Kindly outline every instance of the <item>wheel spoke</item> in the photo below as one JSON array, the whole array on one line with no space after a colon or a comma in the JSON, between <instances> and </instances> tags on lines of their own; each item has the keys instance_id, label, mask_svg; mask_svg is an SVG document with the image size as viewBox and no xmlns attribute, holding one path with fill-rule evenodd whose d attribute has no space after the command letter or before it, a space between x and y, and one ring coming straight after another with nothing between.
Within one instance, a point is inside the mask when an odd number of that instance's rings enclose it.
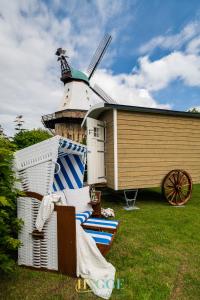
<instances>
[{"instance_id":1,"label":"wheel spoke","mask_svg":"<svg viewBox=\"0 0 200 300\"><path fill-rule=\"evenodd\" d=\"M166 186L164 187L168 190L174 189L174 186Z\"/></svg>"},{"instance_id":2,"label":"wheel spoke","mask_svg":"<svg viewBox=\"0 0 200 300\"><path fill-rule=\"evenodd\" d=\"M174 190L168 194L167 197L168 198L176 192Z\"/></svg>"},{"instance_id":3,"label":"wheel spoke","mask_svg":"<svg viewBox=\"0 0 200 300\"><path fill-rule=\"evenodd\" d=\"M169 179L174 186L175 183L175 181L174 183L170 177L169 178Z\"/></svg>"},{"instance_id":4,"label":"wheel spoke","mask_svg":"<svg viewBox=\"0 0 200 300\"><path fill-rule=\"evenodd\" d=\"M186 195L184 194L182 190L180 190L179 193L182 194L182 195L185 200Z\"/></svg>"},{"instance_id":5,"label":"wheel spoke","mask_svg":"<svg viewBox=\"0 0 200 300\"><path fill-rule=\"evenodd\" d=\"M178 202L176 203L178 203L182 202L181 198L180 191L178 191L178 196L180 201Z\"/></svg>"},{"instance_id":6,"label":"wheel spoke","mask_svg":"<svg viewBox=\"0 0 200 300\"><path fill-rule=\"evenodd\" d=\"M173 202L174 196L176 195L176 191L174 191L174 193L170 201Z\"/></svg>"},{"instance_id":7,"label":"wheel spoke","mask_svg":"<svg viewBox=\"0 0 200 300\"><path fill-rule=\"evenodd\" d=\"M174 184L178 183L177 182L175 176L175 174L172 175L174 179Z\"/></svg>"},{"instance_id":8,"label":"wheel spoke","mask_svg":"<svg viewBox=\"0 0 200 300\"><path fill-rule=\"evenodd\" d=\"M179 185L180 183L181 185L183 178L185 178L184 173L180 179Z\"/></svg>"},{"instance_id":9,"label":"wheel spoke","mask_svg":"<svg viewBox=\"0 0 200 300\"><path fill-rule=\"evenodd\" d=\"M188 186L190 186L190 183L185 184L181 185L181 187Z\"/></svg>"},{"instance_id":10,"label":"wheel spoke","mask_svg":"<svg viewBox=\"0 0 200 300\"><path fill-rule=\"evenodd\" d=\"M170 188L174 188L174 185L169 185L168 182L166 186L165 184L165 187Z\"/></svg>"},{"instance_id":11,"label":"wheel spoke","mask_svg":"<svg viewBox=\"0 0 200 300\"><path fill-rule=\"evenodd\" d=\"M180 172L178 170L177 175L177 184L179 184L179 178Z\"/></svg>"}]
</instances>

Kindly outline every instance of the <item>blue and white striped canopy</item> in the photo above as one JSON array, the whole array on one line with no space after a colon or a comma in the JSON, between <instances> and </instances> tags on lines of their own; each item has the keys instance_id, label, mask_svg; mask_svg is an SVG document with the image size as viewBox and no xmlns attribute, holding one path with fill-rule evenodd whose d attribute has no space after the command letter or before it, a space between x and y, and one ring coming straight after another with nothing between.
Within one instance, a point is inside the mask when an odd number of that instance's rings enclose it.
<instances>
[{"instance_id":1,"label":"blue and white striped canopy","mask_svg":"<svg viewBox=\"0 0 200 300\"><path fill-rule=\"evenodd\" d=\"M59 165L59 169L57 173L55 172L53 184L53 190L54 192L62 190L66 188L73 189L79 188L83 187L83 182L85 167L85 155L87 151L86 146L72 141L67 139L60 139L59 143L60 145L58 152L58 157L57 164Z\"/></svg>"},{"instance_id":2,"label":"blue and white striped canopy","mask_svg":"<svg viewBox=\"0 0 200 300\"><path fill-rule=\"evenodd\" d=\"M58 152L59 156L65 155L66 153L70 154L71 153L80 155L84 155L87 151L87 150L86 146L72 141L67 139L61 139L59 142L60 146Z\"/></svg>"}]
</instances>

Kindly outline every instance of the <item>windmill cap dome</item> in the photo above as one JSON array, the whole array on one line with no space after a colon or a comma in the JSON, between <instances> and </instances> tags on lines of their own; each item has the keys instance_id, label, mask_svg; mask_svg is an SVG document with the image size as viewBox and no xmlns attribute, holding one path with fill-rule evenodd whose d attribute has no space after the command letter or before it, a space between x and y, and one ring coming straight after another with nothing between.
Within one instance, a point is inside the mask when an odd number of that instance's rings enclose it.
<instances>
[{"instance_id":1,"label":"windmill cap dome","mask_svg":"<svg viewBox=\"0 0 200 300\"><path fill-rule=\"evenodd\" d=\"M89 84L89 80L87 76L82 72L78 70L71 68L71 72L72 78L78 80L82 80L86 82L88 84Z\"/></svg>"}]
</instances>

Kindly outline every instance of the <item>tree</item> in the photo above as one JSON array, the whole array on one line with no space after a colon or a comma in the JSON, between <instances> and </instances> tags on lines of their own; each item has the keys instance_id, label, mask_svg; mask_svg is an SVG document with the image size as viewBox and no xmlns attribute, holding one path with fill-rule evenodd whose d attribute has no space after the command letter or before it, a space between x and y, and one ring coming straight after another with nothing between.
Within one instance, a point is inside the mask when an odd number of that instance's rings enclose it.
<instances>
[{"instance_id":1,"label":"tree","mask_svg":"<svg viewBox=\"0 0 200 300\"><path fill-rule=\"evenodd\" d=\"M0 137L0 274L3 274L11 272L14 270L16 254L17 250L20 245L20 242L17 238L17 234L20 228L21 224L20 220L17 219L16 212L16 202L17 196L19 192L15 187L15 177L13 173L12 165L13 157L13 152L15 148L14 144L4 137Z\"/></svg>"},{"instance_id":2,"label":"tree","mask_svg":"<svg viewBox=\"0 0 200 300\"><path fill-rule=\"evenodd\" d=\"M199 108L197 108L193 107L195 108L191 108L187 111L189 112L196 113L200 113L200 112Z\"/></svg>"},{"instance_id":3,"label":"tree","mask_svg":"<svg viewBox=\"0 0 200 300\"><path fill-rule=\"evenodd\" d=\"M19 115L17 116L16 117L16 118L14 122L16 123L15 127L15 130L19 132L26 130L22 128L25 121L23 119L23 115Z\"/></svg>"},{"instance_id":4,"label":"tree","mask_svg":"<svg viewBox=\"0 0 200 300\"><path fill-rule=\"evenodd\" d=\"M42 129L32 129L34 130L29 130L21 131L15 134L13 141L16 144L17 148L18 149L22 149L47 139L53 136L46 130Z\"/></svg>"}]
</instances>

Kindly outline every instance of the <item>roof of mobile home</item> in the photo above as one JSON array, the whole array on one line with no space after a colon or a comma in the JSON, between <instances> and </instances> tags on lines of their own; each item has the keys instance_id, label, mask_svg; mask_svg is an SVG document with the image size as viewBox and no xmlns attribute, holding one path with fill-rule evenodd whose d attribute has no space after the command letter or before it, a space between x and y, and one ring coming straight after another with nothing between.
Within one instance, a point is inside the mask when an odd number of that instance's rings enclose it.
<instances>
[{"instance_id":1,"label":"roof of mobile home","mask_svg":"<svg viewBox=\"0 0 200 300\"><path fill-rule=\"evenodd\" d=\"M164 115L184 117L195 118L200 118L200 113L196 113L180 111L171 110L154 108L143 107L135 106L131 106L118 104L100 103L98 104L93 106L87 113L82 123L82 126L84 126L87 117L96 118L98 118L101 113L107 110L112 109L120 110L125 111L138 113L142 113L155 114Z\"/></svg>"}]
</instances>

